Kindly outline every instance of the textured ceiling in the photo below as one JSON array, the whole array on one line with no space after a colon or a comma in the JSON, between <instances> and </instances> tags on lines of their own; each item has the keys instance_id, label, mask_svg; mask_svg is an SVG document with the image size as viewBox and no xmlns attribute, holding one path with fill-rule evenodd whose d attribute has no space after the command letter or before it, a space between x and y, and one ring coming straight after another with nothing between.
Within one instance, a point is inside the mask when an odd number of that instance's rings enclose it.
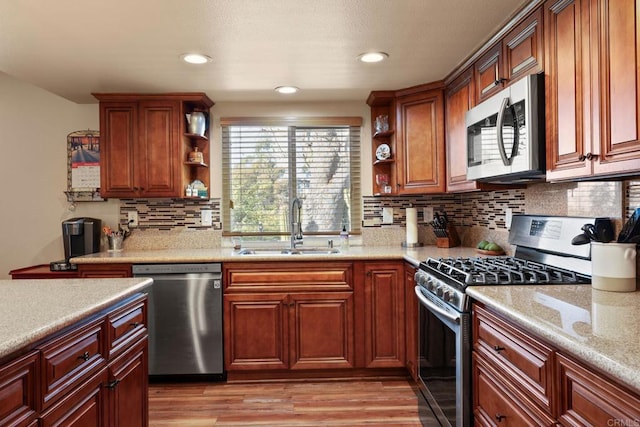
<instances>
[{"instance_id":1,"label":"textured ceiling","mask_svg":"<svg viewBox=\"0 0 640 427\"><path fill-rule=\"evenodd\" d=\"M441 79L466 58L515 13L528 0L175 0L0 0L0 71L79 103L95 103L90 92L148 92L203 91L216 101L276 101L286 99L301 101L365 100L371 90L398 89ZM382 50L391 56L381 64L363 64L356 60L357 55L368 50ZM213 61L201 67L182 63L179 55L188 52L200 52L212 57ZM285 98L272 90L278 85L294 85L302 88L298 94Z\"/></svg>"}]
</instances>

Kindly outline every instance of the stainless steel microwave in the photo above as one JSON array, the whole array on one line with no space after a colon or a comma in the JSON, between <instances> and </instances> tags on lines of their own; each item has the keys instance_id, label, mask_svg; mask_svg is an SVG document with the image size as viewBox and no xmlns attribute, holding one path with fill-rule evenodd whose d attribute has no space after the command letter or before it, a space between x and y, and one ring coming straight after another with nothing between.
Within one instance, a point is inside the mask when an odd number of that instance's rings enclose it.
<instances>
[{"instance_id":1,"label":"stainless steel microwave","mask_svg":"<svg viewBox=\"0 0 640 427\"><path fill-rule=\"evenodd\" d=\"M469 110L465 117L467 129L467 179L487 182L504 183L513 183L543 180L545 176L544 83L542 73L525 77Z\"/></svg>"}]
</instances>

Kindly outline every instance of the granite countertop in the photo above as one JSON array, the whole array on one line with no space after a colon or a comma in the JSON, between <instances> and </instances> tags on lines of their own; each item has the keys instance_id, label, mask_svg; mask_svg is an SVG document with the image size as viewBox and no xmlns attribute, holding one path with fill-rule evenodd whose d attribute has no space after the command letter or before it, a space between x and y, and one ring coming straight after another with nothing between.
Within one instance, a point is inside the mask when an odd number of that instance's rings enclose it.
<instances>
[{"instance_id":1,"label":"granite countertop","mask_svg":"<svg viewBox=\"0 0 640 427\"><path fill-rule=\"evenodd\" d=\"M435 246L426 246L415 248L407 248L391 246L352 246L348 248L340 248L340 254L321 254L287 255L274 254L260 255L240 255L231 248L189 249L124 250L117 252L103 252L72 258L71 262L75 264L140 263L178 263L201 262L232 262L275 261L323 261L393 259L403 259L416 265L429 257L440 257L477 256L475 249L466 247L444 248L439 248Z\"/></svg>"},{"instance_id":2,"label":"granite countertop","mask_svg":"<svg viewBox=\"0 0 640 427\"><path fill-rule=\"evenodd\" d=\"M0 280L0 352L0 359L14 352L27 347L56 332L108 307L129 296L151 285L153 280L144 278L129 278L125 279L48 279L26 280Z\"/></svg>"},{"instance_id":3,"label":"granite countertop","mask_svg":"<svg viewBox=\"0 0 640 427\"><path fill-rule=\"evenodd\" d=\"M640 392L640 318L640 291L622 293L597 290L588 285L526 285L521 286L474 286L467 289L468 294L552 344L561 351L596 367L637 392Z\"/></svg>"}]
</instances>

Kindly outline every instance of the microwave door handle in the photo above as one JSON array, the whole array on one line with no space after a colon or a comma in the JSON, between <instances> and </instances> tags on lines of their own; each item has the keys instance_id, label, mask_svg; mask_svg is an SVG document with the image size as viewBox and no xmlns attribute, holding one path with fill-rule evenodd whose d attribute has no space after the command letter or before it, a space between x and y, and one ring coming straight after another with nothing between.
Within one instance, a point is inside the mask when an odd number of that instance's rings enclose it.
<instances>
[{"instance_id":1,"label":"microwave door handle","mask_svg":"<svg viewBox=\"0 0 640 427\"><path fill-rule=\"evenodd\" d=\"M507 108L509 108L509 98L507 97L503 99L502 104L499 110L496 122L497 132L497 142L500 155L505 166L509 166L511 163L510 159L507 158L505 147L504 145L503 130L504 115Z\"/></svg>"}]
</instances>

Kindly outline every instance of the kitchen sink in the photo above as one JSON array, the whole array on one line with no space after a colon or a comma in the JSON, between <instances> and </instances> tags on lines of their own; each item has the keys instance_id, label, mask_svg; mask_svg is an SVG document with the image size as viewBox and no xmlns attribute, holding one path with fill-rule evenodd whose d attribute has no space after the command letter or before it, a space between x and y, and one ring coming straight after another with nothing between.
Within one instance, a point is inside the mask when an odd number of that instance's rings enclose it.
<instances>
[{"instance_id":1,"label":"kitchen sink","mask_svg":"<svg viewBox=\"0 0 640 427\"><path fill-rule=\"evenodd\" d=\"M297 248L293 249L287 248L248 248L239 250L238 255L256 255L260 256L279 255L326 255L339 254L340 250L336 248Z\"/></svg>"}]
</instances>

